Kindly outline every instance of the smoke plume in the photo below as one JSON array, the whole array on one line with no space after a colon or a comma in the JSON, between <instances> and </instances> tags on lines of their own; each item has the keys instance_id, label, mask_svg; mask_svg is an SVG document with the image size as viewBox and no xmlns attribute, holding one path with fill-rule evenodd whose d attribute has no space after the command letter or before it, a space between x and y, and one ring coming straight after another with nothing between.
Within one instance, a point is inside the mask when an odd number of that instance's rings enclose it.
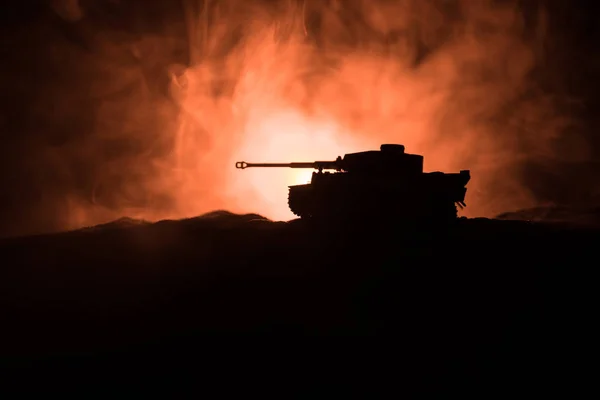
<instances>
[{"instance_id":1,"label":"smoke plume","mask_svg":"<svg viewBox=\"0 0 600 400\"><path fill-rule=\"evenodd\" d=\"M43 50L54 73L45 90L31 103L39 120L54 127L55 137L45 133L28 144L38 148L34 166L43 171L37 182L46 212L55 216L53 228L64 229L100 223L123 216L151 219L190 217L216 209L259 213L276 220L293 218L287 207L287 186L308 179L311 171L279 170L234 170L234 161L273 162L328 160L349 152L378 148L381 143L404 143L408 152L424 154L426 170L453 172L467 168L473 172L467 195L466 216L492 216L501 212L534 205L538 200L522 181L522 166L530 160L565 157L556 151L555 142L576 130L576 119L561 97L544 89L537 78L548 59L544 49L548 22L543 8L514 1L472 0L332 0L280 1L186 0L175 2L111 1L55 0L50 3L71 41ZM586 157L580 145L569 156Z\"/></svg>"}]
</instances>

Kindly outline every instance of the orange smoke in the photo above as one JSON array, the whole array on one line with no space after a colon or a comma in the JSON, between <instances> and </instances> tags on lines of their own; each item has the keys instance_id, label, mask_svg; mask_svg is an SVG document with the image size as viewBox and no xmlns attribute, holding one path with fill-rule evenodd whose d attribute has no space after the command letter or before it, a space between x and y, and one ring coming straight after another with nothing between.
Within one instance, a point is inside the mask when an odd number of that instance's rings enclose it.
<instances>
[{"instance_id":1,"label":"orange smoke","mask_svg":"<svg viewBox=\"0 0 600 400\"><path fill-rule=\"evenodd\" d=\"M170 197L169 202L138 208L122 206L117 211L89 205L80 198L70 198L69 227L93 224L124 215L148 219L190 217L216 209L258 213L277 220L293 218L287 207L287 185L307 182L312 171L281 169L235 170L234 161L277 162L332 160L345 153L378 148L381 143L403 143L409 152L425 155L425 169L452 172L471 168L473 178L468 187L466 215L490 216L507 210L533 205L534 199L521 184L516 164L529 157L549 156L546 144L564 130L565 124L546 95L537 92L530 74L544 55L540 52L543 35L543 17L536 30L527 29L517 4L489 0L446 2L432 0L402 1L281 1L268 7L259 1L184 1L191 66L171 66L171 96L176 106L144 100L143 88L129 98L140 112L119 123L136 124L149 114L161 118L163 142L171 144L166 155L141 157L136 160L150 172L140 177L139 189L152 197ZM147 37L132 46L142 61L170 44L170 38ZM135 79L135 69L129 70L130 81Z\"/></svg>"}]
</instances>

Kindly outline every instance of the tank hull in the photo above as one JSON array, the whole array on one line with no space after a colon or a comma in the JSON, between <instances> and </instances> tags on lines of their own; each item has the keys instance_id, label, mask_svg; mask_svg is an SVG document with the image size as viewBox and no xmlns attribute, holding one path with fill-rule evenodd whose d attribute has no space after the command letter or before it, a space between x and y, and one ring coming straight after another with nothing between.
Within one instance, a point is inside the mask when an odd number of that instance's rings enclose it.
<instances>
[{"instance_id":1,"label":"tank hull","mask_svg":"<svg viewBox=\"0 0 600 400\"><path fill-rule=\"evenodd\" d=\"M358 177L347 174L315 174L310 184L290 186L288 197L289 208L296 216L305 219L387 218L397 220L420 222L445 222L457 220L458 215L457 204L463 204L466 191L465 185L468 180L465 174L424 173L418 177L398 179L374 179L368 176Z\"/></svg>"}]
</instances>

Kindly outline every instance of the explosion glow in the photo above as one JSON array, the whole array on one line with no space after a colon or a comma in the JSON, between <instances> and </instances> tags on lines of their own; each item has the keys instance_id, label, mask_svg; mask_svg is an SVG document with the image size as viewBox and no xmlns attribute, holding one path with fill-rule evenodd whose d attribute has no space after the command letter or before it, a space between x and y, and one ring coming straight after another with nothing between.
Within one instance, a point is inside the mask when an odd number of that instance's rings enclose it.
<instances>
[{"instance_id":1,"label":"explosion glow","mask_svg":"<svg viewBox=\"0 0 600 400\"><path fill-rule=\"evenodd\" d=\"M239 150L240 157L244 154L252 155L252 159L257 159L261 162L281 162L326 160L335 159L338 153L342 155L347 152L353 151L352 142L344 142L342 134L336 130L335 125L308 119L299 113L282 111L271 118L262 119L259 125L254 129L254 134L247 137L257 137L256 141L244 143ZM260 205L272 217L278 219L289 219L294 217L287 207L287 186L310 182L313 170L283 169L260 168L247 170L242 173L235 171L233 190L251 194L251 204Z\"/></svg>"},{"instance_id":2,"label":"explosion glow","mask_svg":"<svg viewBox=\"0 0 600 400\"><path fill-rule=\"evenodd\" d=\"M539 12L540 29L526 29L518 2L411 0L295 1L183 1L190 65L171 65L169 99L148 95L148 83L139 66L155 64L178 39L168 31L124 43L103 35L94 59L112 78L91 84L98 89L130 87L130 94L117 100L104 100L97 113L97 132L144 140L146 150L110 163L94 152L94 140L83 146L103 167L99 181L114 173L131 176L124 190L113 188L116 206L104 206L98 194L93 205L85 196L68 195L68 227L94 224L125 215L148 219L189 217L217 209L258 213L274 219L293 218L287 207L287 186L309 181L312 170L270 169L235 170L234 161L273 162L331 160L350 152L377 149L381 143L402 143L409 152L425 155L425 169L452 172L470 168L473 178L468 187L467 212L473 215L488 215L533 204L528 191L523 188L513 167L525 158L550 155L546 143L564 130L564 119L545 95L522 95L536 90L529 74L543 55L539 51L543 35L543 12ZM118 52L134 54L140 62L130 65L110 63ZM62 15L85 15L85 10L68 11L76 2L53 1ZM141 205L129 206L127 194L135 192L145 197ZM151 128L155 133L151 140L141 138L138 131Z\"/></svg>"}]
</instances>

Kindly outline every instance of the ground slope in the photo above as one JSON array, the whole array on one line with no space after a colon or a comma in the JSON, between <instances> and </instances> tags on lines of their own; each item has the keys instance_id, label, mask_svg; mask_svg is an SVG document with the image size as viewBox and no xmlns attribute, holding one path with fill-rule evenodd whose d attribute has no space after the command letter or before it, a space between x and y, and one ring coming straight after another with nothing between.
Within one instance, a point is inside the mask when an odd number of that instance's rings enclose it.
<instances>
[{"instance_id":1,"label":"ground slope","mask_svg":"<svg viewBox=\"0 0 600 400\"><path fill-rule=\"evenodd\" d=\"M287 343L287 354L275 363L283 367L299 357L310 363L310 371L324 367L314 358L326 348L340 350L334 359L347 366L360 355L369 359L350 368L355 372L393 364L391 371L403 367L422 378L463 374L471 379L509 379L504 376L531 381L533 374L543 379L575 370L585 380L584 362L597 332L593 325L596 251L600 230L584 225L479 219L461 220L449 230L404 230L381 221L340 226L314 226L301 221L271 222L257 215L236 215L222 211L187 220L152 223L125 219L107 225L59 234L9 239L0 242L2 301L2 354L9 369L84 353L93 360L103 359L115 366L128 353L135 361L167 357L170 365L183 365L178 357L192 357L196 365L226 359L233 363L266 358L276 343ZM256 342L266 338L270 346L258 350ZM245 351L254 354L250 359L241 356Z\"/></svg>"}]
</instances>

